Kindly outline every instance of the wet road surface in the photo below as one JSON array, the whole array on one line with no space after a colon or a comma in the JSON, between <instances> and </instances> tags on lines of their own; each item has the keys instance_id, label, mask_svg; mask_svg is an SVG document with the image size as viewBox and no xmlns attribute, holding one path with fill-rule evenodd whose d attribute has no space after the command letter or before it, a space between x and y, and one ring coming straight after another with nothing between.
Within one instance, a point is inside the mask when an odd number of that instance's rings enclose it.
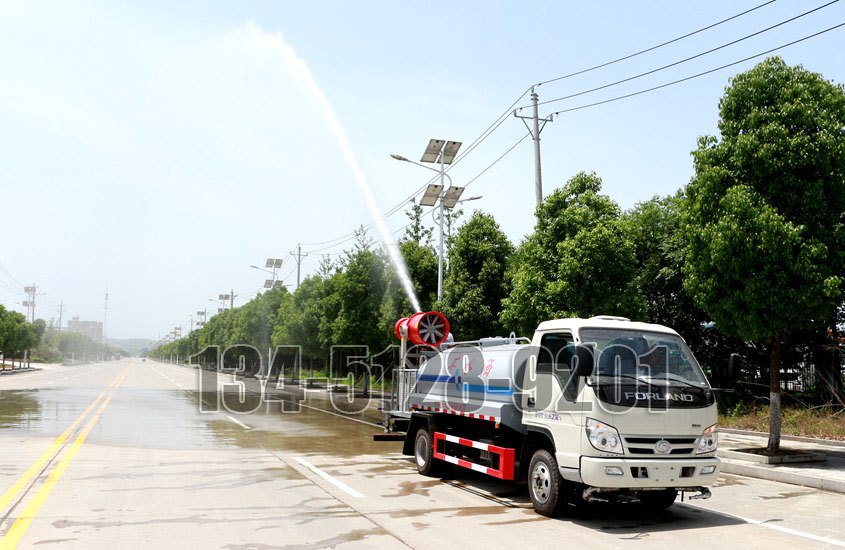
<instances>
[{"instance_id":1,"label":"wet road surface","mask_svg":"<svg viewBox=\"0 0 845 550\"><path fill-rule=\"evenodd\" d=\"M720 548L765 548L794 545L806 548L845 546L845 495L723 474L708 501L678 504L657 515L639 514L634 506L596 506L551 520L534 514L524 488L462 472L443 480L420 477L411 461L400 454L401 443L371 441L378 428L368 424L381 418L375 409L337 416L323 392L309 392L299 412L282 412L279 401L261 404L254 392L256 381L248 381L240 403L237 390L226 396L231 409L253 411L245 415L225 410L200 412L216 403L215 393L202 390L199 371L157 362L128 359L114 362L49 369L0 378L0 548L219 548L230 549L373 548L523 548L581 544L589 548L627 545L640 547L705 545Z\"/></svg>"}]
</instances>

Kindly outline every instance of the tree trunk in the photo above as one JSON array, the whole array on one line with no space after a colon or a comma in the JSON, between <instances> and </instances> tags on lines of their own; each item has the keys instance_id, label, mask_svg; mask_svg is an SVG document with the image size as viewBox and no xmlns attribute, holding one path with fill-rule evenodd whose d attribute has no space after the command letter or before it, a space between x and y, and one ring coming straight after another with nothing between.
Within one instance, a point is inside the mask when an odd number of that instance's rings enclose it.
<instances>
[{"instance_id":1,"label":"tree trunk","mask_svg":"<svg viewBox=\"0 0 845 550\"><path fill-rule=\"evenodd\" d=\"M840 394L842 389L842 381L840 361L839 342L839 336L837 328L838 320L838 315L834 314L831 324L831 342L832 350L829 368L830 379L829 394L829 402L835 401Z\"/></svg>"},{"instance_id":2,"label":"tree trunk","mask_svg":"<svg viewBox=\"0 0 845 550\"><path fill-rule=\"evenodd\" d=\"M770 362L769 366L770 386L770 425L767 449L768 454L774 454L779 451L781 435L782 415L781 397L780 376L780 364L781 338L777 336L772 339L770 351Z\"/></svg>"}]
</instances>

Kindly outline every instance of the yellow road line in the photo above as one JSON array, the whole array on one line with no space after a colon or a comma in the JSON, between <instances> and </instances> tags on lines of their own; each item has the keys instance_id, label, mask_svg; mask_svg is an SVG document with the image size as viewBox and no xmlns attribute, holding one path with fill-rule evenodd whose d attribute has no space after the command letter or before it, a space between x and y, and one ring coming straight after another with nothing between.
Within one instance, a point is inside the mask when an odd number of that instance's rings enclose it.
<instances>
[{"instance_id":1,"label":"yellow road line","mask_svg":"<svg viewBox=\"0 0 845 550\"><path fill-rule=\"evenodd\" d=\"M0 498L0 511L4 510L21 490L25 487L30 480L37 475L48 461L64 443L86 416L95 408L97 404L105 395L109 388L113 387L119 380L123 376L127 373L128 369L116 377L99 395L77 419L51 444L21 476L14 485L4 492Z\"/></svg>"},{"instance_id":2,"label":"yellow road line","mask_svg":"<svg viewBox=\"0 0 845 550\"><path fill-rule=\"evenodd\" d=\"M47 479L42 485L4 537L0 541L0 550L10 550L15 548L21 539L68 466L93 428L114 394L114 390L122 383L128 373L128 369L121 374L120 378L88 423L72 444L70 448L60 461Z\"/></svg>"}]
</instances>

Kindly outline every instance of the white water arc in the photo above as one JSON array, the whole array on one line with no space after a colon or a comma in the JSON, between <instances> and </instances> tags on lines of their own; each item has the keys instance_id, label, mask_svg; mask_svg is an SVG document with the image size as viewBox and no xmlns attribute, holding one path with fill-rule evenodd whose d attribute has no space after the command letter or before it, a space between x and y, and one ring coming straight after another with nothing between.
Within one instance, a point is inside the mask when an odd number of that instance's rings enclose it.
<instances>
[{"instance_id":1,"label":"white water arc","mask_svg":"<svg viewBox=\"0 0 845 550\"><path fill-rule=\"evenodd\" d=\"M421 311L421 307L414 290L408 270L395 239L388 227L378 205L372 190L358 162L348 137L344 129L326 96L318 85L305 61L297 56L293 48L284 42L280 34L275 34L273 40L278 40L293 71L302 81L313 98L317 103L332 133L341 149L346 162L349 167L382 236L391 261L403 286L405 292L415 311Z\"/></svg>"}]
</instances>

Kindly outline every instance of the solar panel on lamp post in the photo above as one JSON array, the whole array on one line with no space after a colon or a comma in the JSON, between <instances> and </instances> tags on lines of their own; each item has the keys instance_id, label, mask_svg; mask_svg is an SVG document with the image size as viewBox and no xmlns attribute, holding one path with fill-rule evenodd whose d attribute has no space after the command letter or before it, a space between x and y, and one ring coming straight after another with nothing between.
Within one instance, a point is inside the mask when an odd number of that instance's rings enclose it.
<instances>
[{"instance_id":1,"label":"solar panel on lamp post","mask_svg":"<svg viewBox=\"0 0 845 550\"><path fill-rule=\"evenodd\" d=\"M267 269L259 267L255 265L250 265L251 268L268 273L272 275L271 283L268 287L265 282L265 288L273 288L277 279L277 270L281 268L283 264L283 259L275 258L266 258L265 266Z\"/></svg>"},{"instance_id":2,"label":"solar panel on lamp post","mask_svg":"<svg viewBox=\"0 0 845 550\"><path fill-rule=\"evenodd\" d=\"M442 300L443 286L444 246L443 209L455 207L464 188L460 187L453 187L451 178L445 171L445 165L452 163L463 142L431 139L419 163L397 154L389 155L396 160L410 163L440 173L440 185L429 184L420 201L420 206L435 206L439 200L439 213L440 217L439 226L438 281L438 288L437 293L438 301ZM426 165L420 163L439 163L439 170ZM445 179L449 179L449 187L444 189Z\"/></svg>"}]
</instances>

